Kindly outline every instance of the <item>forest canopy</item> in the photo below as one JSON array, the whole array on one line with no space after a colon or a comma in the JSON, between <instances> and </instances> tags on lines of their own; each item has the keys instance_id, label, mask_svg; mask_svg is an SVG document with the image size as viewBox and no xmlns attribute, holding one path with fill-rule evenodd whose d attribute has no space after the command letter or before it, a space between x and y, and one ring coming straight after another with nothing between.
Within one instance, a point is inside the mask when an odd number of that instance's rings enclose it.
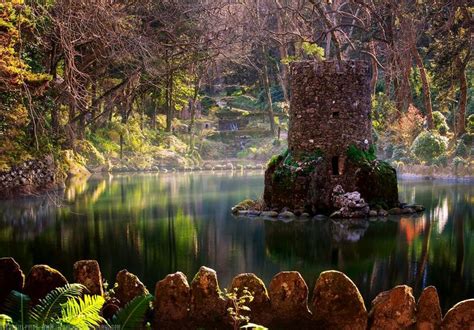
<instances>
[{"instance_id":1,"label":"forest canopy","mask_svg":"<svg viewBox=\"0 0 474 330\"><path fill-rule=\"evenodd\" d=\"M58 158L63 150L72 150L90 163L121 162L125 159L143 162L147 159L190 159L192 164L198 164L202 158L255 157L267 147L280 147L279 132L287 129L289 101L291 96L289 85L289 66L293 61L306 60L314 61L360 59L370 62L374 134L378 153L391 161L405 164L424 163L444 166L453 161L468 162L471 155L474 125L472 42L474 8L468 0L452 1L331 0L177 0L5 0L0 5L0 172L30 158L52 153ZM230 151L225 139L216 140L212 122L232 116L237 108L242 121L250 122L251 132L269 132L268 146L254 138L253 143L240 143L237 153ZM199 125L200 120L212 123Z\"/></svg>"}]
</instances>

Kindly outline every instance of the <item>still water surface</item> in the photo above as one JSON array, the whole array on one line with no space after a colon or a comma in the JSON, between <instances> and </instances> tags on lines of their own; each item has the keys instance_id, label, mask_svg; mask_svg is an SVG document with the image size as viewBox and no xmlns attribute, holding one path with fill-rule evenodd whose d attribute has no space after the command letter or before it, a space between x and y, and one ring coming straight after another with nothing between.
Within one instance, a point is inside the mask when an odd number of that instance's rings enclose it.
<instances>
[{"instance_id":1,"label":"still water surface","mask_svg":"<svg viewBox=\"0 0 474 330\"><path fill-rule=\"evenodd\" d=\"M319 272L329 269L338 269L350 276L358 286L368 305L377 293L403 283L411 285L417 294L427 285L436 285L440 294L444 310L462 299L474 297L474 185L423 181L415 182L403 181L399 183L400 200L424 204L428 208L423 216L394 218L383 221L346 224L327 220L314 220L286 222L257 219L234 218L228 210L243 198L255 198L261 195L263 188L263 173L181 173L177 174L143 174L94 177L86 181L71 182L62 195L0 202L0 256L13 256L26 272L33 264L46 263L60 270L71 280L73 262L82 259L98 259L107 282L113 282L116 272L125 268L139 276L152 292L155 283L169 273L182 271L191 279L202 264L216 269L222 287L226 287L237 273L254 272L268 284L275 273L284 270L298 270L312 289Z\"/></svg>"}]
</instances>

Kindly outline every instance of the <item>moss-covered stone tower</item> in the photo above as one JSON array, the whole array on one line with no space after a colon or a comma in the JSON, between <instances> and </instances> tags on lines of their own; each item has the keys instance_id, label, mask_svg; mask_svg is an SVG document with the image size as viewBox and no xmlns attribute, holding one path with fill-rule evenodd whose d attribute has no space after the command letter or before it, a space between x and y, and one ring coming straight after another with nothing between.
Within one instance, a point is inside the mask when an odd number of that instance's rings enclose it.
<instances>
[{"instance_id":1,"label":"moss-covered stone tower","mask_svg":"<svg viewBox=\"0 0 474 330\"><path fill-rule=\"evenodd\" d=\"M291 64L291 94L290 121L288 139L288 152L272 159L266 172L264 197L267 207L299 209L313 212L332 209L331 196L334 187L341 185L345 191L359 191L364 198L373 204L378 203L385 207L389 207L398 203L397 183L395 170L386 163L375 160L372 140L370 76L369 65L364 61L326 61L322 62L304 61Z\"/></svg>"}]
</instances>

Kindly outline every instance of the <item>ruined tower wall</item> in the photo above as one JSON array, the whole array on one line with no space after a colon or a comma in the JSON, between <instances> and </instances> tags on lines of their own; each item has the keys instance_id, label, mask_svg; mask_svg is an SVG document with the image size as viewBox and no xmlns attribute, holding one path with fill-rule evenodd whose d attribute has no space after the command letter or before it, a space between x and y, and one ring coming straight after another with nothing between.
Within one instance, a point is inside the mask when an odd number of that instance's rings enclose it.
<instances>
[{"instance_id":1,"label":"ruined tower wall","mask_svg":"<svg viewBox=\"0 0 474 330\"><path fill-rule=\"evenodd\" d=\"M349 145L353 144L362 149L367 150L372 141L370 113L371 107L370 74L368 62L362 61L328 61L322 62L305 61L292 63L290 77L292 93L291 97L290 120L288 143L290 152L296 154L312 152L319 148L326 155L332 157L336 156L343 157Z\"/></svg>"}]
</instances>

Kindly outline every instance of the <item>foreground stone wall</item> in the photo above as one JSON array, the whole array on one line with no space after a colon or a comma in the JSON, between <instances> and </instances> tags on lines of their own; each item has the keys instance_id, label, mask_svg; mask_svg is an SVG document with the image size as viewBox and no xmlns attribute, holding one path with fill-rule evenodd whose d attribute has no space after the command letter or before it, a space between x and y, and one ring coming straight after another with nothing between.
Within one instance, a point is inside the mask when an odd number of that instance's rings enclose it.
<instances>
[{"instance_id":1,"label":"foreground stone wall","mask_svg":"<svg viewBox=\"0 0 474 330\"><path fill-rule=\"evenodd\" d=\"M57 184L55 179L56 171L56 167L52 156L48 156L42 159L26 161L25 163L13 168L7 172L0 172L0 198L3 199L24 195L30 195L38 192L45 191L56 188Z\"/></svg>"},{"instance_id":2,"label":"foreground stone wall","mask_svg":"<svg viewBox=\"0 0 474 330\"><path fill-rule=\"evenodd\" d=\"M253 293L254 299L246 304L251 310L242 312L249 316L251 322L275 329L405 329L474 329L474 299L466 300L457 304L442 317L438 294L434 287L426 287L416 303L411 287L402 285L381 293L372 301L370 311L368 311L357 287L345 274L333 270L321 273L317 280L311 298L307 286L300 273L293 271L280 272L274 276L267 289L264 283L254 274L246 273L235 276L228 290L241 295L244 287ZM169 275L157 282L154 293L153 309L148 314L146 321L151 323L154 329L183 329L210 328L231 329L234 325L227 308L236 308L234 301L222 294L215 270L202 266L190 284L184 274L180 272ZM30 295L33 301L38 301L49 291L68 282L60 272L45 265L35 265L25 277L20 267L13 258L0 258L0 314L3 301L11 290L21 291ZM148 290L138 278L126 270L122 270L117 274L115 292L108 299L102 310L104 317L109 318L120 308L137 296L148 294ZM91 293L104 295L103 281L99 265L95 260L82 260L74 264L74 281L85 285Z\"/></svg>"}]
</instances>

